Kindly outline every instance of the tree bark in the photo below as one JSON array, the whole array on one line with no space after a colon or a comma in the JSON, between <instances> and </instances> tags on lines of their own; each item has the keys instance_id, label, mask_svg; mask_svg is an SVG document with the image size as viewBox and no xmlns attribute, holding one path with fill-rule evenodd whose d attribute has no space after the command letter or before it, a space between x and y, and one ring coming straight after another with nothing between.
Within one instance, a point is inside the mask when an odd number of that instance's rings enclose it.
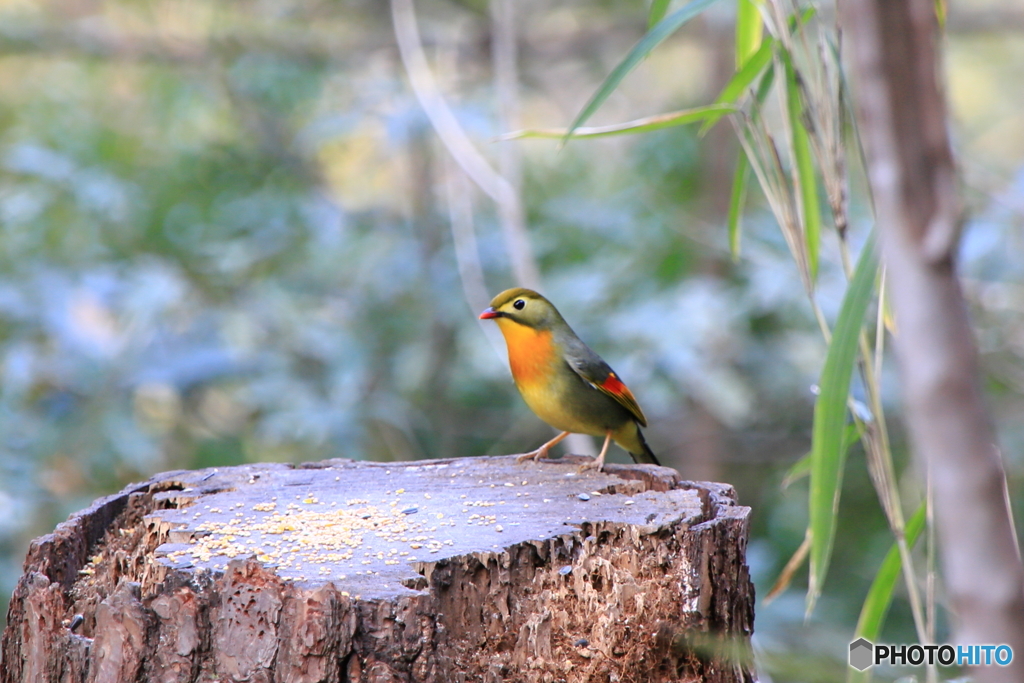
<instances>
[{"instance_id":1,"label":"tree bark","mask_svg":"<svg viewBox=\"0 0 1024 683\"><path fill-rule=\"evenodd\" d=\"M944 578L952 604L959 642L1011 645L1016 655L1011 666L977 668L977 681L1024 681L1024 575L1004 495L1006 483L994 431L980 387L977 353L954 262L961 218L956 175L947 129L948 119L938 72L938 29L933 0L847 0L840 4L842 25L852 51L860 129L866 148L870 181L875 200L884 261L898 329L895 341L901 369L906 421L919 464L930 475Z\"/></svg>"},{"instance_id":2,"label":"tree bark","mask_svg":"<svg viewBox=\"0 0 1024 683\"><path fill-rule=\"evenodd\" d=\"M512 456L381 464L335 460L301 466L265 465L166 473L99 501L32 544L3 632L0 683L248 681L330 682L565 681L753 681L748 648L753 621L753 591L745 561L749 508L740 507L728 485L681 482L673 470L645 465L607 466L605 473L576 473L577 459L518 465Z\"/></svg>"}]
</instances>

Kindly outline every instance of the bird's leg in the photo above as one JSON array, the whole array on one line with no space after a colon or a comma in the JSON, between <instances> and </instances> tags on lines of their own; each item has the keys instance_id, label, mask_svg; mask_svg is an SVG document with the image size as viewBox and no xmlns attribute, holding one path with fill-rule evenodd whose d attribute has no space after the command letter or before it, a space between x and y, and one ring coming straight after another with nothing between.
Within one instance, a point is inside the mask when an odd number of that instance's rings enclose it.
<instances>
[{"instance_id":1,"label":"bird's leg","mask_svg":"<svg viewBox=\"0 0 1024 683\"><path fill-rule=\"evenodd\" d=\"M581 466L578 471L582 473L582 472L589 469L595 469L599 472L601 472L603 468L605 457L611 441L611 432L609 431L606 435L605 441L599 454L594 460Z\"/></svg>"},{"instance_id":2,"label":"bird's leg","mask_svg":"<svg viewBox=\"0 0 1024 683\"><path fill-rule=\"evenodd\" d=\"M558 435L538 448L534 451L517 456L517 462L522 462L526 460L531 460L536 461L541 458L547 458L549 450L568 436L571 432L563 432Z\"/></svg>"}]
</instances>

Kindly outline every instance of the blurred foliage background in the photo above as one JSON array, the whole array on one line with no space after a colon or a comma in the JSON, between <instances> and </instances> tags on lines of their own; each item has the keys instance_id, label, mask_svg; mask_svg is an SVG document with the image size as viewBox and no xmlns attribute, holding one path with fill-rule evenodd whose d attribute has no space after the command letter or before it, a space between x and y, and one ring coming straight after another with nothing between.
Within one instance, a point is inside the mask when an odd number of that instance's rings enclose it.
<instances>
[{"instance_id":1,"label":"blurred foliage background","mask_svg":"<svg viewBox=\"0 0 1024 683\"><path fill-rule=\"evenodd\" d=\"M0 606L4 614L29 541L96 498L158 471L265 461L298 462L333 457L392 460L520 452L536 446L551 431L530 414L510 382L502 342L476 320L478 302L461 280L452 217L472 218L471 265L480 269L489 295L516 283L494 205L456 171L411 92L395 43L389 5L377 0L5 0L0 3ZM560 150L552 141L494 142L511 119L530 127L565 126L645 28L645 5L589 0L515 2L519 53L513 117L497 92L492 56L496 25L484 0L418 1L422 38L443 93L480 150L495 162L514 145L532 247L547 294L580 334L626 378L650 417L649 441L662 460L691 478L729 480L754 512L749 561L761 596L803 538L806 522L806 482L780 487L786 467L808 450L813 389L825 352L786 247L760 195L752 190L741 259L731 260L724 225L736 149L727 121L701 139L690 126L620 139L576 140ZM1024 507L1024 258L1023 10L1015 0L965 0L950 8L945 65L969 214L962 261L1017 509ZM857 450L848 465L833 569L816 613L805 622L802 585L758 610L756 643L765 681L837 680L844 675L847 643L866 589L891 539ZM592 123L611 123L710 102L733 70L732 3L721 3L656 51L614 94ZM844 284L831 238L825 236L820 296L825 313L834 316ZM884 641L914 642L907 609L896 600ZM854 195L855 232L865 234L867 212L861 187ZM898 416L898 386L890 380L887 401Z\"/></svg>"}]
</instances>

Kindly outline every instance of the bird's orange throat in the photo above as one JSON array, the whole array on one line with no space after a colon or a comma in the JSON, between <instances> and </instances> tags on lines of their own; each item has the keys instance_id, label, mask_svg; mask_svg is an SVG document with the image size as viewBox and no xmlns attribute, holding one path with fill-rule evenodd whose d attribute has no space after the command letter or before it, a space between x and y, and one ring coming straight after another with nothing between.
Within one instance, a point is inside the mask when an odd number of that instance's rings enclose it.
<instances>
[{"instance_id":1,"label":"bird's orange throat","mask_svg":"<svg viewBox=\"0 0 1024 683\"><path fill-rule=\"evenodd\" d=\"M552 332L548 330L538 330L505 318L499 318L497 322L507 344L511 371L517 385L521 387L525 385L529 386L541 381L546 381L556 353Z\"/></svg>"}]
</instances>

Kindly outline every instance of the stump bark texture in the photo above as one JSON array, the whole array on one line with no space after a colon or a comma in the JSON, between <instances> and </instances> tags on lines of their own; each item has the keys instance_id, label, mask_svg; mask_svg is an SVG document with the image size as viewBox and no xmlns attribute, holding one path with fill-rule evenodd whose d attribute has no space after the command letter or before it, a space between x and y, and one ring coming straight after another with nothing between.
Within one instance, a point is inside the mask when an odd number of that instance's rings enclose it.
<instances>
[{"instance_id":1,"label":"stump bark texture","mask_svg":"<svg viewBox=\"0 0 1024 683\"><path fill-rule=\"evenodd\" d=\"M299 466L263 465L165 473L96 502L30 545L24 573L14 592L2 641L0 683L92 683L234 681L308 683L678 681L752 681L749 652L754 596L745 561L749 509L738 505L728 485L679 481L674 470L647 465L607 466L605 472L576 472L581 459L518 464L512 456L383 464L335 460Z\"/></svg>"}]
</instances>

